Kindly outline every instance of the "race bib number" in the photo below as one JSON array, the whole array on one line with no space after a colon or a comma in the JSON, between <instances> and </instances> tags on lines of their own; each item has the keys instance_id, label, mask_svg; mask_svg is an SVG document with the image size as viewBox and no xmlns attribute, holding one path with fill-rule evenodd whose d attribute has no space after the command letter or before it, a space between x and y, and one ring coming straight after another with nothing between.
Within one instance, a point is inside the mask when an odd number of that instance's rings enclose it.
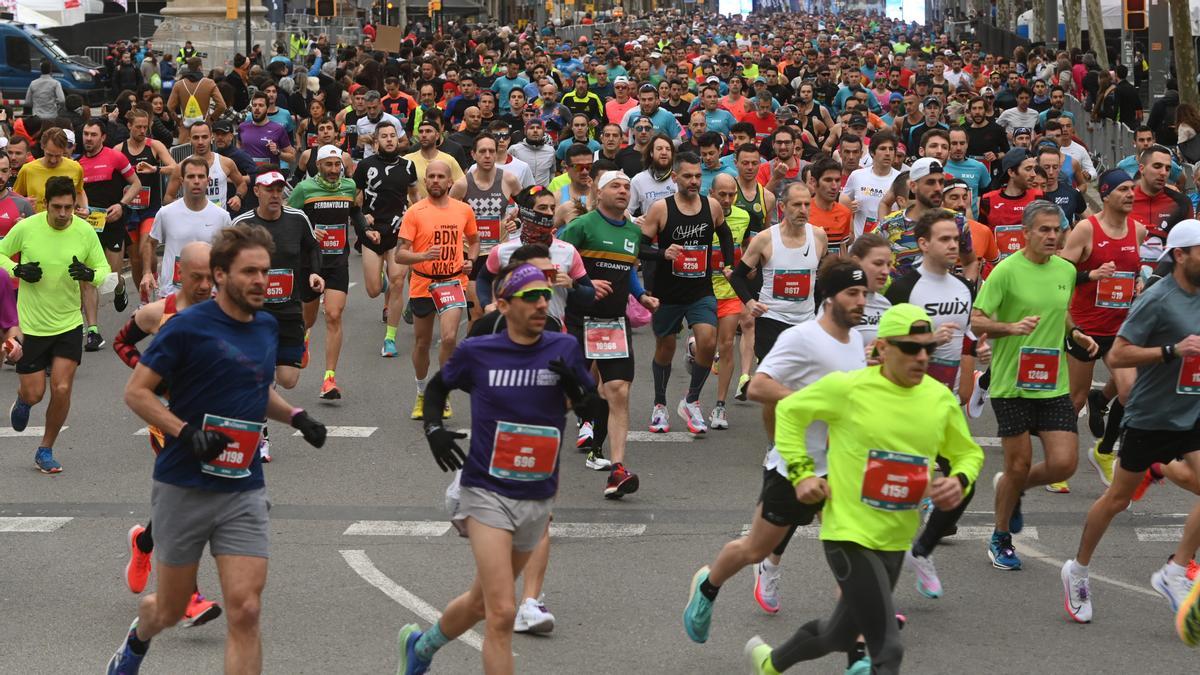
<instances>
[{"instance_id":1,"label":"race bib number","mask_svg":"<svg viewBox=\"0 0 1200 675\"><path fill-rule=\"evenodd\" d=\"M478 234L481 244L488 245L495 245L501 242L501 232L502 228L499 220L486 219L488 220L476 220Z\"/></svg>"},{"instance_id":2,"label":"race bib number","mask_svg":"<svg viewBox=\"0 0 1200 675\"><path fill-rule=\"evenodd\" d=\"M811 269L794 270L778 269L774 271L772 290L772 297L777 300L796 301L802 301L809 298L811 290Z\"/></svg>"},{"instance_id":3,"label":"race bib number","mask_svg":"<svg viewBox=\"0 0 1200 675\"><path fill-rule=\"evenodd\" d=\"M1177 386L1177 393L1182 394L1196 395L1200 393L1200 356L1184 356L1181 361L1180 374Z\"/></svg>"},{"instance_id":4,"label":"race bib number","mask_svg":"<svg viewBox=\"0 0 1200 675\"><path fill-rule=\"evenodd\" d=\"M171 278L171 284L174 286L180 286L182 277L181 268L181 260L177 256L174 260Z\"/></svg>"},{"instance_id":5,"label":"race bib number","mask_svg":"<svg viewBox=\"0 0 1200 675\"><path fill-rule=\"evenodd\" d=\"M497 421L489 473L492 477L518 481L542 481L551 477L556 466L561 434L557 428Z\"/></svg>"},{"instance_id":6,"label":"race bib number","mask_svg":"<svg viewBox=\"0 0 1200 675\"><path fill-rule=\"evenodd\" d=\"M1015 253L1024 247L1026 242L1024 232L1022 226L1018 225L1002 225L995 228L996 241L999 251L1001 260L1006 257Z\"/></svg>"},{"instance_id":7,"label":"race bib number","mask_svg":"<svg viewBox=\"0 0 1200 675\"><path fill-rule=\"evenodd\" d=\"M107 217L106 209L97 208L91 207L85 220L90 224L95 232L100 233L105 229Z\"/></svg>"},{"instance_id":8,"label":"race bib number","mask_svg":"<svg viewBox=\"0 0 1200 675\"><path fill-rule=\"evenodd\" d=\"M685 278L697 278L704 277L707 272L708 253L710 247L705 245L684 245L678 255L673 261L673 274L678 277Z\"/></svg>"},{"instance_id":9,"label":"race bib number","mask_svg":"<svg viewBox=\"0 0 1200 675\"><path fill-rule=\"evenodd\" d=\"M586 321L584 326L585 346L585 358L593 360L628 358L629 352L625 321L624 317L606 321Z\"/></svg>"},{"instance_id":10,"label":"race bib number","mask_svg":"<svg viewBox=\"0 0 1200 675\"><path fill-rule=\"evenodd\" d=\"M268 270L268 279L264 303L282 303L291 299L294 285L294 277L291 269L276 268Z\"/></svg>"},{"instance_id":11,"label":"race bib number","mask_svg":"<svg viewBox=\"0 0 1200 675\"><path fill-rule=\"evenodd\" d=\"M333 255L341 254L345 249L347 245L347 229L345 224L328 225L323 224L316 227L324 232L324 237L321 239L320 246L322 254Z\"/></svg>"},{"instance_id":12,"label":"race bib number","mask_svg":"<svg viewBox=\"0 0 1200 675\"><path fill-rule=\"evenodd\" d=\"M151 187L143 185L139 191L134 201L130 204L131 208L138 209L148 208L150 206L151 194Z\"/></svg>"},{"instance_id":13,"label":"race bib number","mask_svg":"<svg viewBox=\"0 0 1200 675\"><path fill-rule=\"evenodd\" d=\"M1029 347L1021 347L1017 375L1017 388L1032 391L1041 391L1052 390L1056 388L1060 364L1060 350Z\"/></svg>"},{"instance_id":14,"label":"race bib number","mask_svg":"<svg viewBox=\"0 0 1200 675\"><path fill-rule=\"evenodd\" d=\"M437 312L440 314L446 311L466 307L466 296L462 285L458 279L454 279L447 281L430 283L429 291Z\"/></svg>"},{"instance_id":15,"label":"race bib number","mask_svg":"<svg viewBox=\"0 0 1200 675\"><path fill-rule=\"evenodd\" d=\"M1115 272L1114 276L1097 280L1095 305L1098 307L1109 308L1127 309L1131 306L1135 288L1135 275L1131 272Z\"/></svg>"},{"instance_id":16,"label":"race bib number","mask_svg":"<svg viewBox=\"0 0 1200 675\"><path fill-rule=\"evenodd\" d=\"M842 243L829 243L827 249L827 255L839 256L841 252L842 248Z\"/></svg>"},{"instance_id":17,"label":"race bib number","mask_svg":"<svg viewBox=\"0 0 1200 675\"><path fill-rule=\"evenodd\" d=\"M889 511L913 510L917 508L925 493L929 480L929 460L925 457L882 450L870 449L862 483L861 500L873 508Z\"/></svg>"},{"instance_id":18,"label":"race bib number","mask_svg":"<svg viewBox=\"0 0 1200 675\"><path fill-rule=\"evenodd\" d=\"M265 423L259 422L250 422L206 414L203 420L202 428L206 431L219 431L233 440L217 458L208 463L201 462L202 473L223 478L241 479L251 475L249 467L257 453L259 439Z\"/></svg>"},{"instance_id":19,"label":"race bib number","mask_svg":"<svg viewBox=\"0 0 1200 675\"><path fill-rule=\"evenodd\" d=\"M271 164L274 162L270 158L262 157L253 157L252 160L256 167L261 169L263 167L269 164Z\"/></svg>"},{"instance_id":20,"label":"race bib number","mask_svg":"<svg viewBox=\"0 0 1200 675\"><path fill-rule=\"evenodd\" d=\"M957 382L959 371L960 361L937 358L931 358L927 370L927 374L949 388L953 390Z\"/></svg>"},{"instance_id":21,"label":"race bib number","mask_svg":"<svg viewBox=\"0 0 1200 675\"><path fill-rule=\"evenodd\" d=\"M868 233L876 231L878 224L877 218L871 217L867 217L864 222L864 233Z\"/></svg>"},{"instance_id":22,"label":"race bib number","mask_svg":"<svg viewBox=\"0 0 1200 675\"><path fill-rule=\"evenodd\" d=\"M723 254L719 246L713 246L711 250L711 265L713 270L721 270L725 265ZM730 265L734 267L741 261L743 251L739 244L734 244L734 250L733 261Z\"/></svg>"}]
</instances>

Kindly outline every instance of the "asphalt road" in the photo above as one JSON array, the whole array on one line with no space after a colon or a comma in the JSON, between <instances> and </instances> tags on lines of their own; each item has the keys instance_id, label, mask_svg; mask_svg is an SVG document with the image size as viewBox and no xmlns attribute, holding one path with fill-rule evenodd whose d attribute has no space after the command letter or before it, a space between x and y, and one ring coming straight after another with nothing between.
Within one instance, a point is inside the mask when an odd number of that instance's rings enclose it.
<instances>
[{"instance_id":1,"label":"asphalt road","mask_svg":"<svg viewBox=\"0 0 1200 675\"><path fill-rule=\"evenodd\" d=\"M316 399L322 370L314 365L286 397L338 431L321 451L313 449L279 425L273 425L273 461L266 470L272 503L272 558L264 609L265 670L269 673L383 673L395 670L397 629L414 620L423 625L471 581L472 563L468 546L448 529L442 505L447 476L439 473L409 412L415 391L410 363L411 329L401 324L399 359L380 359L380 302L367 300L361 283L352 288L339 381L346 397L330 405ZM641 491L618 503L602 499L605 473L588 471L574 449L565 448L552 557L544 597L559 621L551 637L515 637L517 670L540 673L745 673L741 646L755 633L778 645L800 624L827 614L833 602L833 582L815 541L798 537L785 556L782 612L767 617L753 601L750 569L729 582L718 600L710 641L699 646L686 639L680 620L690 576L748 523L759 490L765 437L756 405L731 403L731 428L694 441L682 434L630 442L629 466L641 476ZM984 480L959 533L935 554L947 593L936 602L919 597L907 572L896 592L898 607L907 614L905 667L908 672L1133 672L1151 664L1158 673L1195 673L1198 656L1175 637L1167 604L1149 587L1149 576L1165 559L1195 497L1173 487L1158 487L1114 523L1092 564L1095 622L1084 627L1067 621L1057 567L1074 553L1086 509L1103 487L1083 459L1068 496L1032 490L1024 501L1028 532L1016 541L1026 569L1015 573L993 570L985 555L993 502L990 480ZM44 477L32 467L37 438L0 428L0 673L100 673L137 607L123 580L127 529L147 517L152 461L141 423L120 401L128 371L108 348L84 357L67 426L55 451L65 473ZM150 673L218 672L221 667L224 619L204 627L170 631L155 639L143 671ZM645 328L636 337L639 371L633 394L634 430L646 429L652 394L648 363L653 341ZM479 652L470 639L449 645L435 657L436 673L480 673ZM970 424L987 452L986 479L1001 466L991 412ZM213 564L204 561L199 585L211 598L220 598ZM832 656L797 671L840 673L845 658ZM101 317L106 338L120 327L106 297ZM456 393L454 425L468 427L466 398ZM17 383L8 366L0 374L0 396L11 396ZM683 395L683 369L676 367L671 396ZM314 331L314 364L321 363L322 328ZM30 426L42 424L45 403L35 408ZM704 398L706 410L714 398L715 377Z\"/></svg>"}]
</instances>

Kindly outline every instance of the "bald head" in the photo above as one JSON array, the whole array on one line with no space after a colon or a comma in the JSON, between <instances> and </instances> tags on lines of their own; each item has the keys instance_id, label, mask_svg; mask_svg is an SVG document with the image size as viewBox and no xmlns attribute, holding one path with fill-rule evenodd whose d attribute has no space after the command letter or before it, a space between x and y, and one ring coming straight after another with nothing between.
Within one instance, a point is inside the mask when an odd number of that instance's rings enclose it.
<instances>
[{"instance_id":1,"label":"bald head","mask_svg":"<svg viewBox=\"0 0 1200 675\"><path fill-rule=\"evenodd\" d=\"M722 173L715 176L709 191L709 197L716 199L726 216L730 215L737 196L738 190L736 179L731 175Z\"/></svg>"},{"instance_id":2,"label":"bald head","mask_svg":"<svg viewBox=\"0 0 1200 675\"><path fill-rule=\"evenodd\" d=\"M449 191L453 183L450 165L443 160L432 160L427 166L425 174L426 189L430 197L436 200L443 198Z\"/></svg>"},{"instance_id":3,"label":"bald head","mask_svg":"<svg viewBox=\"0 0 1200 675\"><path fill-rule=\"evenodd\" d=\"M187 304L196 304L211 298L213 289L213 279L210 264L211 244L197 241L185 245L180 252L179 259L181 283L181 295L186 298Z\"/></svg>"},{"instance_id":4,"label":"bald head","mask_svg":"<svg viewBox=\"0 0 1200 675\"><path fill-rule=\"evenodd\" d=\"M200 241L196 241L185 245L182 249L179 257L182 265L187 265L208 267L211 248L209 243Z\"/></svg>"},{"instance_id":5,"label":"bald head","mask_svg":"<svg viewBox=\"0 0 1200 675\"><path fill-rule=\"evenodd\" d=\"M731 174L721 173L716 176L713 181L712 188L713 190L725 188L732 189L736 189L737 185L736 180Z\"/></svg>"}]
</instances>

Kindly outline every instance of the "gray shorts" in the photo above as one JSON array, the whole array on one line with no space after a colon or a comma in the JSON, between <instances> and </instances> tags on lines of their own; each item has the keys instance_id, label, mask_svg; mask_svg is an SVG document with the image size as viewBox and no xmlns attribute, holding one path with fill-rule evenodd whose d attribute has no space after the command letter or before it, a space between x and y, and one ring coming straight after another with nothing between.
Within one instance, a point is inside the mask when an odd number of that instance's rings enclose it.
<instances>
[{"instance_id":1,"label":"gray shorts","mask_svg":"<svg viewBox=\"0 0 1200 675\"><path fill-rule=\"evenodd\" d=\"M551 515L553 499L535 500L512 499L482 488L462 486L457 510L453 517L457 521L472 518L486 526L511 532L513 537L513 549L524 552L533 551L546 531Z\"/></svg>"},{"instance_id":2,"label":"gray shorts","mask_svg":"<svg viewBox=\"0 0 1200 675\"><path fill-rule=\"evenodd\" d=\"M161 564L181 566L199 563L206 543L213 556L232 555L269 558L269 534L268 515L270 504L265 488L239 492L215 492L177 486L155 481L152 488L151 507L156 557Z\"/></svg>"}]
</instances>

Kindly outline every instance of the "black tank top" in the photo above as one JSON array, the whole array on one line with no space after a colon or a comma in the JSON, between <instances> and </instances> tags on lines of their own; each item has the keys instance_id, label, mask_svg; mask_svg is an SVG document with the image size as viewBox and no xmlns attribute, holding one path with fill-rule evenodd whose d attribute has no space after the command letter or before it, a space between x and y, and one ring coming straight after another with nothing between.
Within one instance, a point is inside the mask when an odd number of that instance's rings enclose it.
<instances>
[{"instance_id":1,"label":"black tank top","mask_svg":"<svg viewBox=\"0 0 1200 675\"><path fill-rule=\"evenodd\" d=\"M158 209L161 205L161 187L160 174L152 174L147 176L138 175L143 184L142 192L135 204L145 203L147 209ZM136 170L138 163L143 162L156 166L160 165L152 149L151 139L147 138L142 151L136 154L129 153L128 141L122 143L122 153Z\"/></svg>"},{"instance_id":2,"label":"black tank top","mask_svg":"<svg viewBox=\"0 0 1200 675\"><path fill-rule=\"evenodd\" d=\"M667 218L666 223L658 238L658 244L662 251L674 243L685 247L680 260L659 262L656 266L654 289L661 302L665 304L690 304L705 297L713 296L710 264L714 227L708 197L701 197L701 209L694 215L685 215L679 209L676 195L666 197Z\"/></svg>"}]
</instances>

